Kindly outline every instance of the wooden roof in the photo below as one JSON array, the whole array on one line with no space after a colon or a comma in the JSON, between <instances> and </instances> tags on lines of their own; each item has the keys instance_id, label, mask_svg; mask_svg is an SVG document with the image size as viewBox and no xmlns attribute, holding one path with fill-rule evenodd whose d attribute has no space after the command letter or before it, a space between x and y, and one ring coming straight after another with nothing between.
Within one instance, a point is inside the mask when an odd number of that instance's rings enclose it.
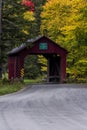
<instances>
[{"instance_id":1,"label":"wooden roof","mask_svg":"<svg viewBox=\"0 0 87 130\"><path fill-rule=\"evenodd\" d=\"M35 38L29 39L26 41L27 42L20 45L20 46L13 49L9 52L8 51L8 56L14 55L18 53L20 53L20 51L21 51L27 47L28 46L35 43L36 42L41 39L44 38L50 41L51 43L56 45L56 47L60 48L67 53L68 53L66 49L65 49L59 45L57 44L53 41L47 37L45 36L38 36Z\"/></svg>"}]
</instances>

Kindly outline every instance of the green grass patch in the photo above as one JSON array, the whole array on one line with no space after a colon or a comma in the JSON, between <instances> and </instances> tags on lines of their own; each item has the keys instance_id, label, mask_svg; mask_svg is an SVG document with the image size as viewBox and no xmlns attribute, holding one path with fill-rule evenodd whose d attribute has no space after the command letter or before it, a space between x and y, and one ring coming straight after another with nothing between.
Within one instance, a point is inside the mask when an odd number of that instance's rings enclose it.
<instances>
[{"instance_id":1,"label":"green grass patch","mask_svg":"<svg viewBox=\"0 0 87 130\"><path fill-rule=\"evenodd\" d=\"M30 84L39 83L41 81L38 79L24 79L24 83L26 84Z\"/></svg>"},{"instance_id":2,"label":"green grass patch","mask_svg":"<svg viewBox=\"0 0 87 130\"><path fill-rule=\"evenodd\" d=\"M44 82L43 79L47 76L39 76L38 78L34 79L24 79L24 83L27 84L32 84L39 83L43 83Z\"/></svg>"},{"instance_id":3,"label":"green grass patch","mask_svg":"<svg viewBox=\"0 0 87 130\"><path fill-rule=\"evenodd\" d=\"M43 81L41 80L45 77L44 76L40 76L42 77L38 77L37 79L24 79L24 82L20 82L17 80L16 80L13 82L7 82L9 81L5 78L1 80L0 81L0 95L3 95L13 93L18 91L22 89L22 87L23 89L25 85L38 83L42 83Z\"/></svg>"},{"instance_id":4,"label":"green grass patch","mask_svg":"<svg viewBox=\"0 0 87 130\"><path fill-rule=\"evenodd\" d=\"M10 82L4 83L2 82L4 81L0 81L0 95L3 95L16 92L20 90L24 87L24 84L20 82L14 83L16 82L12 83L8 83Z\"/></svg>"}]
</instances>

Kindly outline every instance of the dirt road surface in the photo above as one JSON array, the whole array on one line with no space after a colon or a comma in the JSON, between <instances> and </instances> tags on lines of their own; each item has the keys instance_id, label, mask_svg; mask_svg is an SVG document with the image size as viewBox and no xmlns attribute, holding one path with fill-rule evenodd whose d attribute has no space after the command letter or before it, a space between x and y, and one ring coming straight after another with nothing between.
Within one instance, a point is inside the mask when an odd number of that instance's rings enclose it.
<instances>
[{"instance_id":1,"label":"dirt road surface","mask_svg":"<svg viewBox=\"0 0 87 130\"><path fill-rule=\"evenodd\" d=\"M22 91L16 93L3 96L0 96L0 130L87 130L87 85L77 84L44 84L46 85L36 84L38 85L27 86L24 90L20 90Z\"/></svg>"}]
</instances>

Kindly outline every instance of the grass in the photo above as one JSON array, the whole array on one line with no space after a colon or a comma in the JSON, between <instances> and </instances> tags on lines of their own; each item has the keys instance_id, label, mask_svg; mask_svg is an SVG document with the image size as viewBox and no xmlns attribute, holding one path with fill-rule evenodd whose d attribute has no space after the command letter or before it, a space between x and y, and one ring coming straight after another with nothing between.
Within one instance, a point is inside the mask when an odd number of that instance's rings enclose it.
<instances>
[{"instance_id":1,"label":"grass","mask_svg":"<svg viewBox=\"0 0 87 130\"><path fill-rule=\"evenodd\" d=\"M24 83L26 84L30 84L39 83L41 82L41 79L24 79Z\"/></svg>"},{"instance_id":2,"label":"grass","mask_svg":"<svg viewBox=\"0 0 87 130\"><path fill-rule=\"evenodd\" d=\"M1 80L0 81L0 95L3 95L12 93L16 92L20 90L24 87L26 86L24 85L30 84L41 83L42 81L43 78L44 80L44 76L41 76L36 79L24 79L24 82L20 82L16 81L12 83L8 82L7 78L5 78Z\"/></svg>"},{"instance_id":3,"label":"grass","mask_svg":"<svg viewBox=\"0 0 87 130\"><path fill-rule=\"evenodd\" d=\"M0 95L3 95L16 92L23 88L24 86L24 84L19 82L15 83L3 83L3 81L0 81Z\"/></svg>"}]
</instances>

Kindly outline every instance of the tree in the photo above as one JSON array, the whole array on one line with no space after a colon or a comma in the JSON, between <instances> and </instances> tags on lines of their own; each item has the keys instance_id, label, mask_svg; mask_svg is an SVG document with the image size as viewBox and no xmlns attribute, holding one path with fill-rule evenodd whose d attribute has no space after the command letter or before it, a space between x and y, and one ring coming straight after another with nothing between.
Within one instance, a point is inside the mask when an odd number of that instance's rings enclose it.
<instances>
[{"instance_id":1,"label":"tree","mask_svg":"<svg viewBox=\"0 0 87 130\"><path fill-rule=\"evenodd\" d=\"M43 61L43 57L41 58L40 56L36 55L32 56L29 56L29 59L28 57L25 63L25 76L29 78L36 78L38 76L43 74L43 70L44 66L46 66L46 64L44 65ZM29 37L33 38L41 34L40 31L41 19L40 15L42 11L42 4L43 6L46 1L47 0L32 0L32 1L34 4L34 14L35 20L34 21L30 23L30 31L29 29L30 32ZM46 69L45 70L46 72Z\"/></svg>"},{"instance_id":2,"label":"tree","mask_svg":"<svg viewBox=\"0 0 87 130\"><path fill-rule=\"evenodd\" d=\"M2 28L3 34L2 32L1 38L0 45L2 49L1 48L1 52L0 59L1 63L6 63L7 57L7 52L13 48L20 45L22 43L26 42L27 39L33 38L37 36L38 35L40 35L40 31L41 19L40 15L42 11L42 4L43 6L46 1L46 0L14 0L7 0L9 1L4 0L3 3L2 14L3 12L2 19ZM39 69L38 73L41 74L40 68L41 68L39 63L36 64L39 64L34 66L33 65L33 70ZM28 69L30 64L27 63L25 70L26 68ZM36 58L38 63L38 56L35 56L34 58L35 60ZM35 71L31 74L34 75L35 75L36 72ZM32 61L28 59L28 61L26 62L30 62ZM29 59L32 59L34 62L33 57Z\"/></svg>"},{"instance_id":3,"label":"tree","mask_svg":"<svg viewBox=\"0 0 87 130\"><path fill-rule=\"evenodd\" d=\"M1 26L1 18L2 12L1 14L2 8L2 0L0 0L0 35L1 33L1 29L2 31Z\"/></svg>"},{"instance_id":4,"label":"tree","mask_svg":"<svg viewBox=\"0 0 87 130\"><path fill-rule=\"evenodd\" d=\"M50 37L56 42L57 42L62 46L64 47L70 52L67 59L68 64L67 73L70 75L68 76L74 77L75 80L79 78L86 78L87 76L86 74L87 70L87 49L87 12L87 1L85 0L62 0L64 1L58 0L48 0L44 6L43 7L43 11L41 15L42 19L41 32L46 35Z\"/></svg>"},{"instance_id":5,"label":"tree","mask_svg":"<svg viewBox=\"0 0 87 130\"><path fill-rule=\"evenodd\" d=\"M2 28L3 30L2 41L5 41L9 43L11 47L19 45L26 40L26 39L29 35L30 22L33 22L34 18L32 17L34 17L33 13L28 10L30 9L28 9L23 5L21 4L21 0L14 1L8 0L8 5L6 0L5 2L4 0L3 5L3 11L2 9L3 13L2 20L3 24ZM29 14L30 16L30 17L28 16Z\"/></svg>"},{"instance_id":6,"label":"tree","mask_svg":"<svg viewBox=\"0 0 87 130\"><path fill-rule=\"evenodd\" d=\"M0 42L1 40L1 36L2 28L1 21L1 17L2 13L1 15L2 7L2 0L0 0ZM3 65L0 65L0 79L2 76L2 67L1 66ZM0 56L1 54L1 46L0 48Z\"/></svg>"},{"instance_id":7,"label":"tree","mask_svg":"<svg viewBox=\"0 0 87 130\"><path fill-rule=\"evenodd\" d=\"M26 40L29 36L30 23L34 21L34 13L30 11L27 7L21 4L21 0L16 0L18 1L12 0L14 1L10 0L7 0L9 1L4 0L2 4L2 33L0 35L1 39L0 37L0 66L2 66L2 64L5 64L7 60L7 52L12 49L12 48L17 46L26 41Z\"/></svg>"},{"instance_id":8,"label":"tree","mask_svg":"<svg viewBox=\"0 0 87 130\"><path fill-rule=\"evenodd\" d=\"M34 79L38 78L36 77L40 75L40 67L39 69L40 66L38 64L37 60L38 60L36 56L32 55L30 55L26 57L25 62L25 68L24 66L25 70L25 78Z\"/></svg>"}]
</instances>

